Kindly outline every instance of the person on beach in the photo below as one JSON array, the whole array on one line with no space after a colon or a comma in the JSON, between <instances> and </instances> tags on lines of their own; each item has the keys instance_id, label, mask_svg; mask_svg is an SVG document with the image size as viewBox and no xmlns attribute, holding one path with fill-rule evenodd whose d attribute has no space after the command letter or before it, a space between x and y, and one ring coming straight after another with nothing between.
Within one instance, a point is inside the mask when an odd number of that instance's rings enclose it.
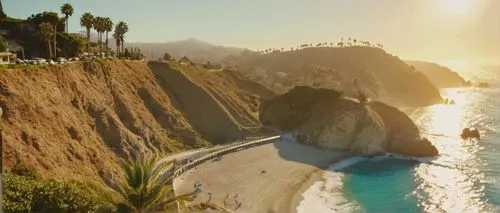
<instances>
[{"instance_id":1,"label":"person on beach","mask_svg":"<svg viewBox=\"0 0 500 213\"><path fill-rule=\"evenodd\" d=\"M194 184L195 192L198 193L202 192L201 186L203 185L198 181L197 180Z\"/></svg>"}]
</instances>

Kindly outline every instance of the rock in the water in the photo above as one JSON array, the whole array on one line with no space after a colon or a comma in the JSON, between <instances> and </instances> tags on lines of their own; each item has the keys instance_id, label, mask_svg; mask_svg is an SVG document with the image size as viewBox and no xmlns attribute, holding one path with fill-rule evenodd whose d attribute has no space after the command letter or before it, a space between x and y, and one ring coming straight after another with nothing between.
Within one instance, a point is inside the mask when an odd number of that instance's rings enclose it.
<instances>
[{"instance_id":1,"label":"rock in the water","mask_svg":"<svg viewBox=\"0 0 500 213\"><path fill-rule=\"evenodd\" d=\"M478 84L478 87L483 88L489 88L489 84L486 82L482 82Z\"/></svg>"},{"instance_id":2,"label":"rock in the water","mask_svg":"<svg viewBox=\"0 0 500 213\"><path fill-rule=\"evenodd\" d=\"M261 109L261 119L263 123L288 131L295 131L299 142L323 148L331 148L344 150L354 154L369 156L378 155L388 152L409 156L421 157L438 155L437 149L426 139L421 138L418 128L407 115L395 108L379 102L371 102L362 104L340 97L339 93L332 90L318 89L307 87L297 87L285 94L278 96L266 103Z\"/></svg>"},{"instance_id":3,"label":"rock in the water","mask_svg":"<svg viewBox=\"0 0 500 213\"><path fill-rule=\"evenodd\" d=\"M480 134L478 130L477 129L465 128L462 131L462 132L460 136L464 139L472 139L470 138L480 139Z\"/></svg>"}]
</instances>

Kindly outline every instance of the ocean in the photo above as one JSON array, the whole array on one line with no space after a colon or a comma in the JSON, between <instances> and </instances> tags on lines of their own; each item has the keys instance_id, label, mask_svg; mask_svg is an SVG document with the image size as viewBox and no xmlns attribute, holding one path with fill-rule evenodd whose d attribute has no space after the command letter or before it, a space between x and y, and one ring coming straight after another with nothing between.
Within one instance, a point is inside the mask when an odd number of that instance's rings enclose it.
<instances>
[{"instance_id":1,"label":"ocean","mask_svg":"<svg viewBox=\"0 0 500 213\"><path fill-rule=\"evenodd\" d=\"M420 129L423 136L431 140L440 152L440 156L432 159L409 159L390 157L366 158L354 157L332 165L323 175L323 180L316 182L302 194L304 199L297 208L298 213L342 212L402 212L406 213L421 212L449 212L454 213L467 212L500 212L500 73L482 70L474 79L484 79L490 83L490 88L485 89L475 88L454 88L441 90L443 97L455 100L456 105L436 105L416 109L410 116ZM464 127L473 127L479 129L482 136L482 140L462 140L459 135Z\"/></svg>"}]
</instances>

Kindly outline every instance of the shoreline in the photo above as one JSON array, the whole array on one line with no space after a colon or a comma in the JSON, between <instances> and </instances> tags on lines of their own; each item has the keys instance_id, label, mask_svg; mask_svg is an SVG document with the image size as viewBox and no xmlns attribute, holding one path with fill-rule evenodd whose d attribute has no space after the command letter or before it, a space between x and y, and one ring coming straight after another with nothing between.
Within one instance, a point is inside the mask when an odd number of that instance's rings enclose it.
<instances>
[{"instance_id":1,"label":"shoreline","mask_svg":"<svg viewBox=\"0 0 500 213\"><path fill-rule=\"evenodd\" d=\"M290 197L286 210L285 208L281 208L279 212L282 212L297 213L297 208L303 200L302 194L307 190L315 183L319 181L324 181L324 172L332 165L340 162L351 157L353 157L347 154L346 155L346 156L339 157L331 161L327 164L325 163L321 165L321 168L319 168L306 175L305 179L297 188L293 194L289 195Z\"/></svg>"},{"instance_id":2,"label":"shoreline","mask_svg":"<svg viewBox=\"0 0 500 213\"><path fill-rule=\"evenodd\" d=\"M304 198L303 199L302 194L312 186L315 182L324 180L323 175L323 173L326 171L322 169L319 169L315 171L308 175L307 179L302 183L300 185L296 191L296 192L292 194L288 204L288 209L279 209L282 210L287 210L281 212L297 213L297 208L300 204Z\"/></svg>"},{"instance_id":3,"label":"shoreline","mask_svg":"<svg viewBox=\"0 0 500 213\"><path fill-rule=\"evenodd\" d=\"M195 204L209 200L215 204L223 204L225 199L228 195L232 197L236 195L241 204L237 209L227 206L236 212L262 212L266 213L291 212L296 212L298 204L303 200L302 195L314 182L321 180L329 166L350 157L347 153L331 150L323 150L287 140L281 140L273 143L252 148L241 152L237 152L226 155L220 160L205 163L179 176L173 183L177 194L193 193L193 183L199 181L202 185L202 192L197 195L193 202Z\"/></svg>"}]
</instances>

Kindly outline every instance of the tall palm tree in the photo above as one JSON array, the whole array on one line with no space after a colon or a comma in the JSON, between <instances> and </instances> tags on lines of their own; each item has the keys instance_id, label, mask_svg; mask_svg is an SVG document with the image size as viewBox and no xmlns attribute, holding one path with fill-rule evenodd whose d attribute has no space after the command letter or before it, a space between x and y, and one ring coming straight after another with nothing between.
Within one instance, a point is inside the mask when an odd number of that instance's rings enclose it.
<instances>
[{"instance_id":1,"label":"tall palm tree","mask_svg":"<svg viewBox=\"0 0 500 213\"><path fill-rule=\"evenodd\" d=\"M91 13L87 12L83 14L80 20L80 24L81 26L86 28L87 34L87 52L91 51L90 50L90 31L92 28L94 24L94 17Z\"/></svg>"},{"instance_id":2,"label":"tall palm tree","mask_svg":"<svg viewBox=\"0 0 500 213\"><path fill-rule=\"evenodd\" d=\"M6 17L6 14L4 13L2 5L1 0L0 1L0 18L2 18Z\"/></svg>"},{"instance_id":3,"label":"tall palm tree","mask_svg":"<svg viewBox=\"0 0 500 213\"><path fill-rule=\"evenodd\" d=\"M116 56L119 57L120 57L120 49L121 41L120 36L117 32L117 28L115 28L115 31L113 35L112 35L115 40L117 49L116 52Z\"/></svg>"},{"instance_id":4,"label":"tall palm tree","mask_svg":"<svg viewBox=\"0 0 500 213\"><path fill-rule=\"evenodd\" d=\"M49 57L52 58L52 49L51 40L54 36L55 33L54 28L51 23L44 22L40 24L39 23L40 33L40 34L42 38L46 43L47 41L48 52L49 50Z\"/></svg>"},{"instance_id":5,"label":"tall palm tree","mask_svg":"<svg viewBox=\"0 0 500 213\"><path fill-rule=\"evenodd\" d=\"M106 33L106 43L105 41L106 52L108 49L108 33L112 31L113 29L113 24L112 20L108 17L106 17L104 21L104 29Z\"/></svg>"},{"instance_id":6,"label":"tall palm tree","mask_svg":"<svg viewBox=\"0 0 500 213\"><path fill-rule=\"evenodd\" d=\"M65 18L66 33L68 33L69 30L68 25L69 27L68 23L68 20L69 16L72 16L74 11L72 5L68 3L66 3L61 6L61 13L64 14Z\"/></svg>"},{"instance_id":7,"label":"tall palm tree","mask_svg":"<svg viewBox=\"0 0 500 213\"><path fill-rule=\"evenodd\" d=\"M100 51L101 54L102 52L102 35L104 31L104 25L105 19L102 17L95 17L94 22L94 30L96 30L98 34L98 43ZM102 56L102 54L99 55Z\"/></svg>"},{"instance_id":8,"label":"tall palm tree","mask_svg":"<svg viewBox=\"0 0 500 213\"><path fill-rule=\"evenodd\" d=\"M121 47L121 53L124 53L124 35L129 31L128 26L125 22L121 21L116 25L115 29L115 33L117 33L119 35Z\"/></svg>"},{"instance_id":9,"label":"tall palm tree","mask_svg":"<svg viewBox=\"0 0 500 213\"><path fill-rule=\"evenodd\" d=\"M158 166L156 164L159 159L157 155L140 157L135 160L128 160L124 161L123 166L125 173L125 181L120 184L119 192L130 207L138 213L148 212L158 205L160 205L165 202L165 195L173 190L173 187L167 183L171 180L172 176L164 176L167 167L169 163Z\"/></svg>"}]
</instances>

